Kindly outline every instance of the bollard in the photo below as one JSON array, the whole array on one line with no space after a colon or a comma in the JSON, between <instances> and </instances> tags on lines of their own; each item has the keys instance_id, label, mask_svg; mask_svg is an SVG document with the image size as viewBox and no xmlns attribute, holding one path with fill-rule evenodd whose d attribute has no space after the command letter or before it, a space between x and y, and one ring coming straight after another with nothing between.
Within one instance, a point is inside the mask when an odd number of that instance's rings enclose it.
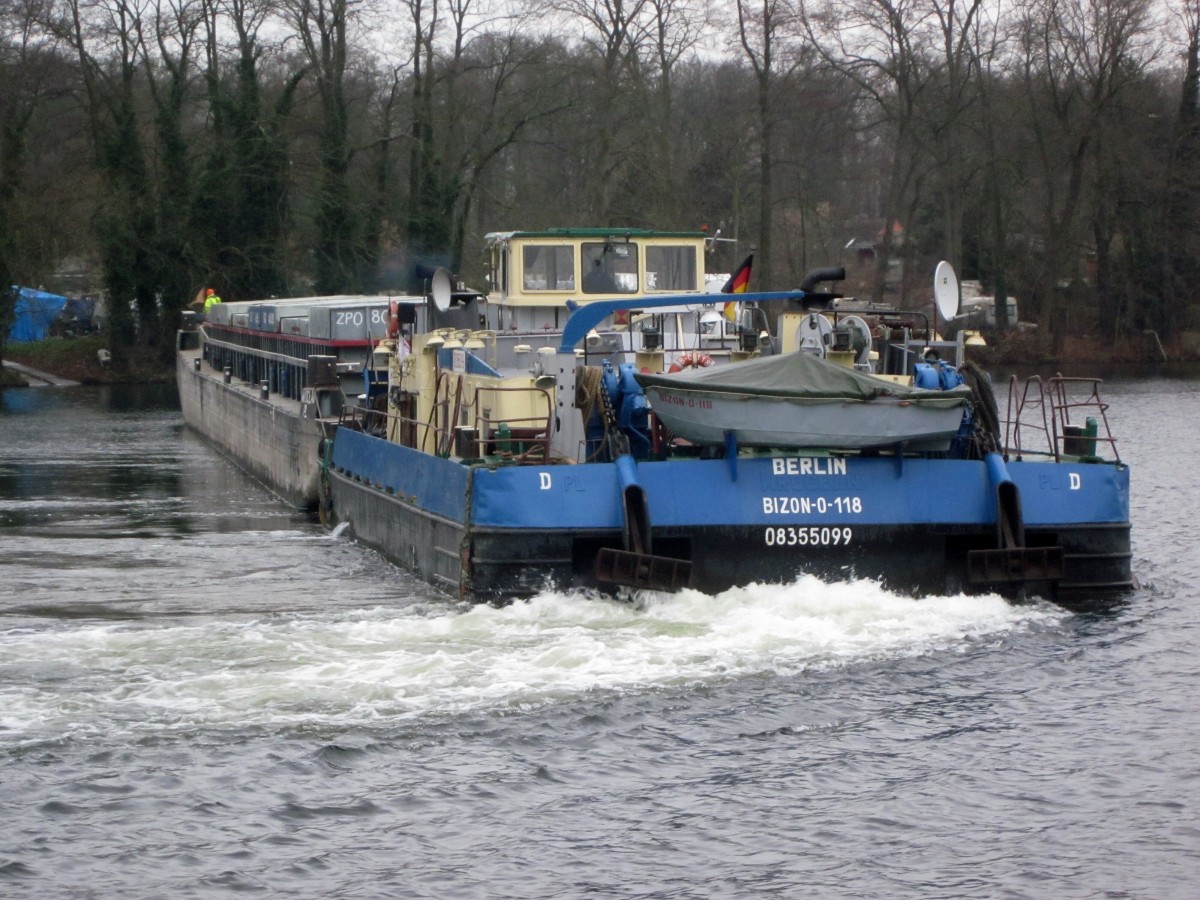
<instances>
[{"instance_id":1,"label":"bollard","mask_svg":"<svg viewBox=\"0 0 1200 900\"><path fill-rule=\"evenodd\" d=\"M264 400L268 399L270 395L269 386L269 382L264 380L265 381L260 382L260 398Z\"/></svg>"},{"instance_id":2,"label":"bollard","mask_svg":"<svg viewBox=\"0 0 1200 900\"><path fill-rule=\"evenodd\" d=\"M223 371L224 381L225 385L231 383L232 373L231 367L226 366Z\"/></svg>"},{"instance_id":3,"label":"bollard","mask_svg":"<svg viewBox=\"0 0 1200 900\"><path fill-rule=\"evenodd\" d=\"M202 358L198 357L194 359L194 370L198 372L201 371L202 363Z\"/></svg>"}]
</instances>

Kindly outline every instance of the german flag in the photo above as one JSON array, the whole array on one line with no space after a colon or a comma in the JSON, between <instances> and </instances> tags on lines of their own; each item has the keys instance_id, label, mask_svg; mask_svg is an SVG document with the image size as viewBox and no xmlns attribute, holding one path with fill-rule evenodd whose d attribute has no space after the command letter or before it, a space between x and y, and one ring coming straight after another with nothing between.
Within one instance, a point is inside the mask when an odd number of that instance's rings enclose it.
<instances>
[{"instance_id":1,"label":"german flag","mask_svg":"<svg viewBox=\"0 0 1200 900\"><path fill-rule=\"evenodd\" d=\"M721 289L721 293L747 293L753 260L753 253L751 253L736 270ZM724 304L723 313L727 320L735 322L737 314L737 305L733 300Z\"/></svg>"}]
</instances>

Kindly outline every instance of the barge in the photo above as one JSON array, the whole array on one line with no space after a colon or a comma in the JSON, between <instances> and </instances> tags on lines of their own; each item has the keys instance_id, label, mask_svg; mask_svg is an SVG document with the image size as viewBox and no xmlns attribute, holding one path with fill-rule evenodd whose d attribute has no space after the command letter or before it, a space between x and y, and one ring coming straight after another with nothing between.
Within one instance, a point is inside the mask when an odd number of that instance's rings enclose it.
<instances>
[{"instance_id":1,"label":"barge","mask_svg":"<svg viewBox=\"0 0 1200 900\"><path fill-rule=\"evenodd\" d=\"M384 340L393 351L401 320L408 329L463 324L452 315L429 315L424 297L347 295L219 303L201 320L188 312L177 340L177 381L184 422L290 505L307 510L317 509L320 476L319 443L336 429L344 405L378 403L385 385L386 360L376 353Z\"/></svg>"},{"instance_id":2,"label":"barge","mask_svg":"<svg viewBox=\"0 0 1200 900\"><path fill-rule=\"evenodd\" d=\"M1097 379L1037 378L1009 385L1006 409L999 410L986 377L964 358L964 341L938 341L917 314L895 310L840 311L838 294L817 289L841 273L821 269L793 291L717 296L703 293L703 234L580 231L506 233L489 236L492 292L487 296L458 287L448 272L435 273L427 295L389 304L385 326L356 373L361 392L343 383L339 410L308 396L314 428L297 433L318 467L314 499L325 521L345 524L358 540L456 598L499 603L554 588L720 591L752 582L787 582L801 575L877 579L891 589L919 593L997 591L1014 597L1034 593L1074 606L1089 606L1132 588L1128 467L1119 458ZM806 381L838 383L848 370L862 389L815 398L790 394L798 370ZM198 363L213 392L254 394L254 384L235 385L218 360ZM793 421L762 402L800 405L812 400L821 408L819 439L801 416ZM728 385L740 370L773 370L778 356L782 383ZM575 288L597 267L613 277L593 296ZM914 424L909 406L939 409L936 424ZM772 334L761 306L769 301L784 309ZM853 440L837 428L839 412L854 419ZM260 404L282 403L259 384ZM191 372L181 350L181 377Z\"/></svg>"}]
</instances>

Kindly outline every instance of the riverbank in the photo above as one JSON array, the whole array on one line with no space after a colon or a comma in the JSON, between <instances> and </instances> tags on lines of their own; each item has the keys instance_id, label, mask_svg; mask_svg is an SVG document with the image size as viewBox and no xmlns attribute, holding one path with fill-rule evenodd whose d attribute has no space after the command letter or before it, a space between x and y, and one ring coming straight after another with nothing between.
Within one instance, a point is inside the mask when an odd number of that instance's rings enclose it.
<instances>
[{"instance_id":1,"label":"riverbank","mask_svg":"<svg viewBox=\"0 0 1200 900\"><path fill-rule=\"evenodd\" d=\"M12 370L14 377L14 383L0 382L4 386L22 386L15 383L16 378L24 379L24 386L40 386L63 387L78 386L80 382L59 377L53 374L42 371L11 360L6 360L4 364L5 370Z\"/></svg>"},{"instance_id":2,"label":"riverbank","mask_svg":"<svg viewBox=\"0 0 1200 900\"><path fill-rule=\"evenodd\" d=\"M973 352L978 362L986 367L995 364L1022 366L1058 365L1071 366L1106 367L1116 365L1157 365L1200 361L1200 353L1185 342L1181 347L1165 348L1154 332L1130 336L1118 342L1105 341L1086 335L1066 335L1055 341L1051 348L1046 348L1035 331L1011 331L1002 336L992 334L988 336L988 345Z\"/></svg>"},{"instance_id":3,"label":"riverbank","mask_svg":"<svg viewBox=\"0 0 1200 900\"><path fill-rule=\"evenodd\" d=\"M162 364L161 359L152 348L132 348L128 366L117 370L107 363L107 340L102 334L74 338L54 338L35 342L7 344L4 351L5 367L0 370L0 387L18 387L31 385L30 376L16 368L11 368L7 363L15 363L58 378L82 384L163 383L171 381L174 377L173 368Z\"/></svg>"}]
</instances>

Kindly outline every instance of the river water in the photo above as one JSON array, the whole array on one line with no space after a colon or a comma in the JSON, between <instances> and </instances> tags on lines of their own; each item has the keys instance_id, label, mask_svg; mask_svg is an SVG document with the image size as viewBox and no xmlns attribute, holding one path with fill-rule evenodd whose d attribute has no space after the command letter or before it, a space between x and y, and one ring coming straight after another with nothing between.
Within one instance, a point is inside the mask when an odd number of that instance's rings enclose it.
<instances>
[{"instance_id":1,"label":"river water","mask_svg":"<svg viewBox=\"0 0 1200 900\"><path fill-rule=\"evenodd\" d=\"M1132 471L1135 569L1143 587L1110 612L1079 617L1042 602L1012 607L996 597L904 597L868 583L757 585L713 597L691 594L648 598L639 606L554 592L502 609L456 605L337 534L291 512L183 427L173 396L163 389L34 388L0 395L0 897L174 898L249 895L315 897L1078 897L1193 898L1200 895L1200 623L1196 519L1200 504L1200 380L1158 378L1108 382L1109 413Z\"/></svg>"}]
</instances>

